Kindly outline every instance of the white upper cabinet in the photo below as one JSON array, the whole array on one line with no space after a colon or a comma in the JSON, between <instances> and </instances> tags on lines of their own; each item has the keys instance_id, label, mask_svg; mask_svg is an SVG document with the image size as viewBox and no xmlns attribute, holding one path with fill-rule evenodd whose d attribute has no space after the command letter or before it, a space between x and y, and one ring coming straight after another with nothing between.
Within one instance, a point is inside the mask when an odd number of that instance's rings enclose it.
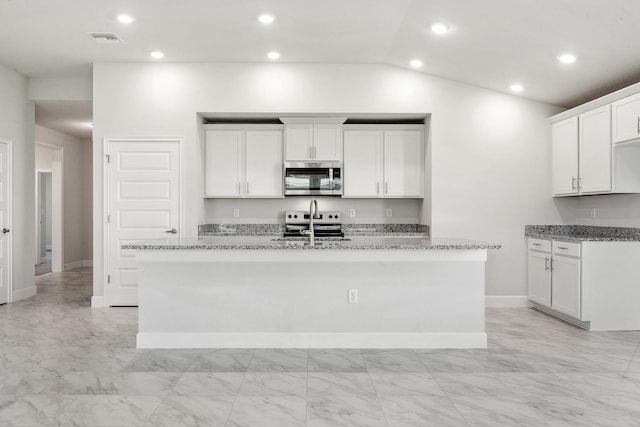
<instances>
[{"instance_id":1,"label":"white upper cabinet","mask_svg":"<svg viewBox=\"0 0 640 427\"><path fill-rule=\"evenodd\" d=\"M247 197L264 198L272 198L283 197L282 141L283 137L282 125L207 125L205 135L205 197L230 198L243 198Z\"/></svg>"},{"instance_id":2,"label":"white upper cabinet","mask_svg":"<svg viewBox=\"0 0 640 427\"><path fill-rule=\"evenodd\" d=\"M380 197L415 198L423 197L424 175L424 127L420 125L354 125L344 129L344 187L343 198L376 198Z\"/></svg>"},{"instance_id":3,"label":"white upper cabinet","mask_svg":"<svg viewBox=\"0 0 640 427\"><path fill-rule=\"evenodd\" d=\"M384 134L384 193L386 197L423 197L423 176L424 162L423 147L424 135L422 130L399 130L395 131L387 130Z\"/></svg>"},{"instance_id":4,"label":"white upper cabinet","mask_svg":"<svg viewBox=\"0 0 640 427\"><path fill-rule=\"evenodd\" d=\"M293 117L282 117L281 120L285 125L285 161L342 161L342 123L347 119L344 117L303 118Z\"/></svg>"},{"instance_id":5,"label":"white upper cabinet","mask_svg":"<svg viewBox=\"0 0 640 427\"><path fill-rule=\"evenodd\" d=\"M578 116L579 128L579 166L578 189L581 194L610 192L612 188L612 164L611 157L612 153L611 134L611 110L609 104Z\"/></svg>"},{"instance_id":6,"label":"white upper cabinet","mask_svg":"<svg viewBox=\"0 0 640 427\"><path fill-rule=\"evenodd\" d=\"M554 195L574 195L578 194L578 117L573 117L552 125L552 190Z\"/></svg>"},{"instance_id":7,"label":"white upper cabinet","mask_svg":"<svg viewBox=\"0 0 640 427\"><path fill-rule=\"evenodd\" d=\"M242 197L241 185L243 170L243 131L235 130L217 129L219 130L207 130L205 141L205 195L208 197Z\"/></svg>"},{"instance_id":8,"label":"white upper cabinet","mask_svg":"<svg viewBox=\"0 0 640 427\"><path fill-rule=\"evenodd\" d=\"M344 157L343 180L343 197L367 197L374 198L382 196L383 164L382 160L383 154L383 132L379 130L344 130Z\"/></svg>"},{"instance_id":9,"label":"white upper cabinet","mask_svg":"<svg viewBox=\"0 0 640 427\"><path fill-rule=\"evenodd\" d=\"M632 140L640 138L640 93L622 99L612 103L612 137L613 143L618 143Z\"/></svg>"}]
</instances>

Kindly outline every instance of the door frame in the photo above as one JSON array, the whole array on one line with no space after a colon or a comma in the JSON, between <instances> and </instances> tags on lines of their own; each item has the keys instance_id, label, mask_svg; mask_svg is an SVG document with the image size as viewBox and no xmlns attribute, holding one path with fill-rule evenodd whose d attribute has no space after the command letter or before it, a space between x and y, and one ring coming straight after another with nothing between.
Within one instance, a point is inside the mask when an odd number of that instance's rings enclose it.
<instances>
[{"instance_id":1,"label":"door frame","mask_svg":"<svg viewBox=\"0 0 640 427\"><path fill-rule=\"evenodd\" d=\"M40 221L41 217L42 203L41 204L42 184L41 180L42 178L42 174L47 173L51 173L52 185L53 188L53 171L50 169L37 169L36 172L36 265L40 264L42 259L42 240L41 235L42 225ZM52 213L52 222L53 220L53 212ZM53 211L53 205L51 210ZM53 246L53 240L52 242L52 248ZM53 199L53 194L51 196Z\"/></svg>"},{"instance_id":2,"label":"door frame","mask_svg":"<svg viewBox=\"0 0 640 427\"><path fill-rule=\"evenodd\" d=\"M8 205L6 221L6 226L9 230L13 230L12 221L12 210L13 206L12 199L12 170L13 148L13 141L10 139L0 137L0 144L6 144L8 149L7 175L8 187L9 191L7 195L6 194ZM7 288L7 303L13 303L13 289L12 266L13 258L12 260L13 242L13 233L9 232L5 237L9 239L8 246L8 253L6 254L7 260L7 275L8 279Z\"/></svg>"},{"instance_id":3,"label":"door frame","mask_svg":"<svg viewBox=\"0 0 640 427\"><path fill-rule=\"evenodd\" d=\"M179 176L180 182L179 187L180 191L178 203L179 203L179 230L178 237L184 233L185 225L185 181L184 176L185 172L184 163L184 138L180 136L163 136L155 137L151 136L143 137L138 136L136 137L103 137L103 199L102 242L103 254L102 258L103 270L103 277L102 277L104 301L104 306L109 308L109 286L108 277L110 273L109 244L109 231L107 219L110 210L109 199L109 172L108 161L110 154L110 144L113 142L144 142L167 143L178 143L179 161Z\"/></svg>"},{"instance_id":4,"label":"door frame","mask_svg":"<svg viewBox=\"0 0 640 427\"><path fill-rule=\"evenodd\" d=\"M36 180L40 171L52 171L52 272L64 272L65 268L64 259L64 181L64 148L59 146L39 141L36 141L35 144L48 149L52 150L52 166L51 170L42 170L36 169L35 174Z\"/></svg>"}]
</instances>

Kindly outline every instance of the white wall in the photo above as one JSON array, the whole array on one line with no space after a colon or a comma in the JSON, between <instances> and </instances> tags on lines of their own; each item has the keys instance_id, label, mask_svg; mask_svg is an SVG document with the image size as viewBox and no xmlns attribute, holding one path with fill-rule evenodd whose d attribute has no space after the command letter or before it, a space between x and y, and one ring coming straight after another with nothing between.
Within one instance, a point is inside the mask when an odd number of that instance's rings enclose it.
<instances>
[{"instance_id":1,"label":"white wall","mask_svg":"<svg viewBox=\"0 0 640 427\"><path fill-rule=\"evenodd\" d=\"M35 201L34 146L33 129L35 118L35 111L34 104L28 101L27 95L28 85L27 78L0 64L0 136L13 140L12 179L12 222L13 248L12 253L13 297L14 301L35 294L34 268L33 263L35 252L35 231L33 226L35 219Z\"/></svg>"},{"instance_id":2,"label":"white wall","mask_svg":"<svg viewBox=\"0 0 640 427\"><path fill-rule=\"evenodd\" d=\"M84 163L87 159L85 146L86 142L75 137L37 125L35 129L35 140L40 143L62 148L63 152L63 207L64 265L91 259L91 253L85 253L85 239L92 239L90 234L85 235L84 230L87 216L91 217L91 212L86 212L85 208L87 199L92 200L91 192L87 192L88 186L86 185L87 167Z\"/></svg>"},{"instance_id":3,"label":"white wall","mask_svg":"<svg viewBox=\"0 0 640 427\"><path fill-rule=\"evenodd\" d=\"M82 231L82 238L83 242L82 251L82 260L92 262L93 254L93 196L92 198L93 187L92 140L88 139L82 140L80 144L82 149L81 158L82 170L81 177L82 187L81 191L83 195L82 200L82 210L83 214Z\"/></svg>"},{"instance_id":4,"label":"white wall","mask_svg":"<svg viewBox=\"0 0 640 427\"><path fill-rule=\"evenodd\" d=\"M550 130L546 118L559 112L561 108L384 65L224 64L94 64L94 295L102 296L103 144L104 137L181 136L185 139L186 183L186 236L196 236L198 224L203 223L209 215L222 215L231 207L230 203L214 203L205 210L203 191L202 144L199 132L197 113L277 114L322 113L398 113L431 114L429 153L431 157L431 210L427 201L419 216L427 221L431 217L432 235L437 236L456 236L502 243L503 250L491 252L487 268L487 295L524 295L526 270L523 225L534 223L558 223L574 221L571 201L554 201L550 196ZM251 202L243 202L258 215L261 208Z\"/></svg>"}]
</instances>

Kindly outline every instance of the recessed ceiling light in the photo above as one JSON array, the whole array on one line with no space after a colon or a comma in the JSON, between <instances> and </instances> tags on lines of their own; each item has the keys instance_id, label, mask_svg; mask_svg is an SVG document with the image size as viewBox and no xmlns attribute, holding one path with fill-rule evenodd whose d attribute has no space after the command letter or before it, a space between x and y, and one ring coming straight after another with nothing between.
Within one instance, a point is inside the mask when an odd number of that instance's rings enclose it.
<instances>
[{"instance_id":1,"label":"recessed ceiling light","mask_svg":"<svg viewBox=\"0 0 640 427\"><path fill-rule=\"evenodd\" d=\"M576 60L576 56L572 54L566 53L564 54L558 55L557 58L559 61L565 64L571 64L575 62Z\"/></svg>"},{"instance_id":2,"label":"recessed ceiling light","mask_svg":"<svg viewBox=\"0 0 640 427\"><path fill-rule=\"evenodd\" d=\"M410 61L410 65L415 68L419 68L423 66L423 62L417 59L415 59Z\"/></svg>"},{"instance_id":3,"label":"recessed ceiling light","mask_svg":"<svg viewBox=\"0 0 640 427\"><path fill-rule=\"evenodd\" d=\"M510 90L514 92L522 92L524 88L521 84L513 83L515 84L510 85Z\"/></svg>"},{"instance_id":4,"label":"recessed ceiling light","mask_svg":"<svg viewBox=\"0 0 640 427\"><path fill-rule=\"evenodd\" d=\"M274 22L274 18L272 15L268 14L263 14L258 17L258 19L259 21L264 24L270 24Z\"/></svg>"},{"instance_id":5,"label":"recessed ceiling light","mask_svg":"<svg viewBox=\"0 0 640 427\"><path fill-rule=\"evenodd\" d=\"M150 54L151 57L155 59L161 59L164 57L164 53L160 51L152 51Z\"/></svg>"},{"instance_id":6,"label":"recessed ceiling light","mask_svg":"<svg viewBox=\"0 0 640 427\"><path fill-rule=\"evenodd\" d=\"M439 35L447 33L450 29L448 25L443 23L437 22L439 23L434 23L431 27L432 32Z\"/></svg>"},{"instance_id":7,"label":"recessed ceiling light","mask_svg":"<svg viewBox=\"0 0 640 427\"><path fill-rule=\"evenodd\" d=\"M135 18L134 18L129 15L123 14L117 16L117 20L121 23L124 24L130 24L134 22L135 20Z\"/></svg>"},{"instance_id":8,"label":"recessed ceiling light","mask_svg":"<svg viewBox=\"0 0 640 427\"><path fill-rule=\"evenodd\" d=\"M268 58L272 60L276 60L280 58L280 53L276 52L277 51L272 51L267 54Z\"/></svg>"}]
</instances>

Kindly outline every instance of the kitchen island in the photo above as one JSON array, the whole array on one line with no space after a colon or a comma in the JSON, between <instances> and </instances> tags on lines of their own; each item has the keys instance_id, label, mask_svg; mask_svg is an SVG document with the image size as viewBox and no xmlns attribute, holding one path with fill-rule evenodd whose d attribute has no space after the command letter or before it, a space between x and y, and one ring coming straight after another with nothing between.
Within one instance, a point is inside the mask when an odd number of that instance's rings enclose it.
<instances>
[{"instance_id":1,"label":"kitchen island","mask_svg":"<svg viewBox=\"0 0 640 427\"><path fill-rule=\"evenodd\" d=\"M484 275L488 249L497 249L499 245L456 239L432 239L419 235L353 236L345 239L317 241L312 247L302 240L283 239L276 236L221 236L196 239L171 239L124 245L123 249L135 250L139 265L139 318L137 348L487 348L484 320Z\"/></svg>"}]
</instances>

